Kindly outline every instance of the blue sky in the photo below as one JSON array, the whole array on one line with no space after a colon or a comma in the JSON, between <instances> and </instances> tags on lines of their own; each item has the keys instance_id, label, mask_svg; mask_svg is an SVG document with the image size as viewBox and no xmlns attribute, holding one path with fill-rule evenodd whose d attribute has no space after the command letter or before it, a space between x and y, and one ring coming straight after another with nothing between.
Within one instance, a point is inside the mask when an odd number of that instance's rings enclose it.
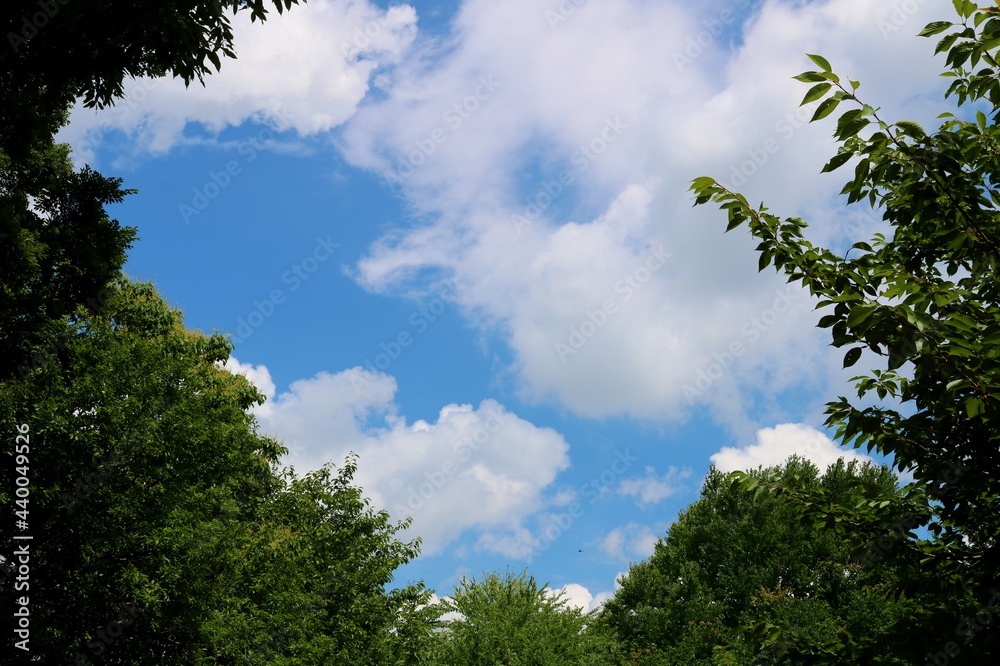
<instances>
[{"instance_id":1,"label":"blue sky","mask_svg":"<svg viewBox=\"0 0 1000 666\"><path fill-rule=\"evenodd\" d=\"M891 118L931 119L940 111L942 87L931 64L932 43L914 36L928 21L951 17L950 3L942 1L711 2L476 0L387 6L366 1L315 0L261 26L236 19L237 59L199 88L168 80L131 82L125 102L102 112L76 109L62 136L74 146L75 158L140 190L113 213L140 232L126 269L132 277L153 281L191 327L235 336L234 370L248 375L271 399L255 412L262 430L283 439L298 470L359 454L358 481L377 505L415 522L407 534L424 538L423 555L398 573L446 594L461 575L522 566L590 609L607 596L630 563L646 557L680 510L693 501L711 463L726 470L779 462L794 452L826 465L842 453L821 431L823 403L849 391L838 353L815 328L809 297L769 272L757 273L754 242L741 230L726 234L722 213L693 207L686 190L693 177L710 173L781 213L810 219L813 239L839 247L879 229L878 214L845 208L837 196L844 176L820 176L820 168L835 151L830 125L807 125L810 111L797 108L805 89L789 77L812 67L803 53L823 53Z\"/></svg>"}]
</instances>

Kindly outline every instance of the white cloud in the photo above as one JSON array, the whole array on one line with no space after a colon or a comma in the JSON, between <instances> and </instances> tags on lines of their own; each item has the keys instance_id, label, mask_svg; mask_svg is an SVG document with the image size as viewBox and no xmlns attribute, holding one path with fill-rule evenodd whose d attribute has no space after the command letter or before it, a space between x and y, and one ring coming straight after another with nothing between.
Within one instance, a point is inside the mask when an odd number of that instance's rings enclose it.
<instances>
[{"instance_id":1,"label":"white cloud","mask_svg":"<svg viewBox=\"0 0 1000 666\"><path fill-rule=\"evenodd\" d=\"M212 132L253 118L306 135L343 127L336 141L349 161L397 183L418 219L376 241L355 268L358 282L375 291L412 289L415 280L434 268L466 286L459 299L463 313L510 348L515 362L501 376L514 378L523 398L559 404L587 418L623 415L658 421L683 418L692 406L705 405L739 434L751 434L761 423L786 418L778 405L753 403L755 391L778 392L794 386L819 387L836 372L807 299L769 272L757 274L754 243L744 231L723 235L724 214L711 209L692 210L686 184L697 174L713 174L778 210L815 220L811 232L818 241L840 240L853 217L831 204L840 180L817 172L834 150L828 126L806 126L810 110L795 107L804 90L791 76L811 66L803 52L822 52L844 73L863 81L860 94L890 118L933 119L942 88L931 61L932 41L912 37L925 22L950 11L919 0L909 4L846 0L753 3L754 14L744 26L721 12L748 8L748 3L627 0L556 6L541 6L534 0L465 0L444 39L416 39L416 12L406 4L383 10L366 0L314 0L262 25L249 23L244 13L234 20L239 60L226 62L204 89L171 81L139 81L131 98L102 114L78 109L64 135L86 154L85 133L99 126L123 128L151 151L164 151L180 140L186 123L200 122Z\"/></svg>"},{"instance_id":2,"label":"white cloud","mask_svg":"<svg viewBox=\"0 0 1000 666\"><path fill-rule=\"evenodd\" d=\"M463 614L457 611L449 611L439 616L439 619L444 622L462 621L466 618ZM427 606L437 605L443 602L453 602L453 598L449 596L442 597L432 591Z\"/></svg>"},{"instance_id":3,"label":"white cloud","mask_svg":"<svg viewBox=\"0 0 1000 666\"><path fill-rule=\"evenodd\" d=\"M266 366L262 365L255 366L251 364L239 362L237 358L230 356L224 364L225 369L234 374L239 374L245 377L265 396L266 400L264 404L255 406L252 411L258 415L269 413L276 391L276 387Z\"/></svg>"},{"instance_id":4,"label":"white cloud","mask_svg":"<svg viewBox=\"0 0 1000 666\"><path fill-rule=\"evenodd\" d=\"M386 76L384 98L366 105L345 125L341 145L350 161L396 182L422 223L385 235L357 265L358 282L375 291L409 288L428 269L437 269L466 286L459 299L464 312L487 331L497 332L514 353L514 375L523 398L560 404L585 417L624 415L657 420L682 418L693 405L705 404L740 433L752 433L762 420L781 418L781 406L752 404L751 392L823 385L829 354L808 301L767 271L758 276L753 242L744 231L724 235L724 214L714 210L692 210L686 183L704 172L728 181L743 168L754 173L740 187L777 210L813 217L816 238L838 238L846 221L828 204L840 188L839 178L817 174L834 149L829 126L805 127L808 114L795 116L804 88L790 77L811 66L803 52L827 53L840 70L864 81L861 91L891 116L905 104L908 116L929 117L926 91L941 92L928 55L934 46L896 31L884 37L878 21L891 16L893 8L862 0L831 0L819 3L765 2L747 26L738 49L716 36L697 58L677 68L674 57L717 11L693 3L629 1L584 4L553 27L534 0L468 0L456 18L449 50L421 47ZM904 22L911 36L936 9L918 6L920 15Z\"/></svg>"},{"instance_id":5,"label":"white cloud","mask_svg":"<svg viewBox=\"0 0 1000 666\"><path fill-rule=\"evenodd\" d=\"M692 475L691 469L679 469L675 467L670 467L665 475L658 476L654 467L645 467L646 477L626 479L622 481L619 490L620 494L636 497L641 505L655 504L679 492L684 489L683 481Z\"/></svg>"},{"instance_id":6,"label":"white cloud","mask_svg":"<svg viewBox=\"0 0 1000 666\"><path fill-rule=\"evenodd\" d=\"M543 492L569 464L568 446L563 437L553 429L536 427L492 400L484 400L479 406L450 404L441 409L436 422L418 421L410 425L397 411L395 378L355 368L332 374L321 372L312 378L294 381L287 391L276 394L266 367L243 364L232 358L229 368L244 374L274 398L255 412L263 431L280 439L290 450L286 461L300 471L316 469L329 460L339 465L351 451L360 455L356 480L376 506L385 508L397 519L413 516L410 533L423 539L422 553L433 554L471 527L481 530L484 548L523 555L519 548L528 532L520 523L546 505Z\"/></svg>"},{"instance_id":7,"label":"white cloud","mask_svg":"<svg viewBox=\"0 0 1000 666\"><path fill-rule=\"evenodd\" d=\"M548 588L550 596L562 593L564 599L569 607L575 607L586 613L600 609L604 603L613 597L615 592L621 587L620 579L627 575L627 572L619 572L614 579L613 589L593 593L586 587L577 583L569 583L557 588Z\"/></svg>"},{"instance_id":8,"label":"white cloud","mask_svg":"<svg viewBox=\"0 0 1000 666\"><path fill-rule=\"evenodd\" d=\"M562 593L563 598L568 606L577 608L585 612L589 611L593 600L593 596L586 587L575 583L570 583L558 588L547 588L548 595L553 597Z\"/></svg>"},{"instance_id":9,"label":"white cloud","mask_svg":"<svg viewBox=\"0 0 1000 666\"><path fill-rule=\"evenodd\" d=\"M248 12L240 12L232 21L237 60L223 60L221 71L207 77L204 88L196 82L186 89L181 79L139 79L127 86L127 96L113 108L99 111L76 108L61 138L70 142L83 158L91 158L90 147L99 142L91 132L99 128L123 130L137 139L140 148L164 153L181 140L187 123L201 123L213 132L251 120L261 120L280 130L294 129L303 136L332 129L350 117L369 90L369 81L377 68L398 62L416 36L416 12L410 5L396 5L384 11L367 0L311 0L281 15L272 12L266 23L251 23Z\"/></svg>"},{"instance_id":10,"label":"white cloud","mask_svg":"<svg viewBox=\"0 0 1000 666\"><path fill-rule=\"evenodd\" d=\"M798 455L811 461L822 471L842 457L847 461L857 460L863 462L872 460L867 456L841 447L823 433L807 425L786 423L759 430L757 434L757 443L742 448L726 447L711 456L712 463L721 471L725 473L737 470L748 471L760 466L767 467L781 465L792 455Z\"/></svg>"},{"instance_id":11,"label":"white cloud","mask_svg":"<svg viewBox=\"0 0 1000 666\"><path fill-rule=\"evenodd\" d=\"M626 526L614 529L605 536L599 544L602 551L608 556L614 559L621 560L636 558L643 559L653 554L655 545L661 536L654 532L650 527L629 522Z\"/></svg>"}]
</instances>

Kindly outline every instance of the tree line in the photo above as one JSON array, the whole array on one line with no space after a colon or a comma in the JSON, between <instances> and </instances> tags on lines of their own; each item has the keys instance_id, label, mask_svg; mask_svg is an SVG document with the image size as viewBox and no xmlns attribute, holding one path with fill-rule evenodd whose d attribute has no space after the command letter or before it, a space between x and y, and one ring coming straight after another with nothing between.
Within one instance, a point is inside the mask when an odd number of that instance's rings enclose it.
<instances>
[{"instance_id":1,"label":"tree line","mask_svg":"<svg viewBox=\"0 0 1000 666\"><path fill-rule=\"evenodd\" d=\"M822 56L810 55L817 69L800 74L817 122L843 107L834 134L840 147L823 171L854 166L842 193L849 204L878 210L892 231L836 249L814 246L801 218L782 219L705 176L691 185L697 204L715 203L727 212L730 230L745 226L759 242L760 269L772 266L809 289L845 365L868 368L853 380L857 397L829 403L827 424L842 443L889 456L896 467L840 462L823 471L797 457L775 467L725 475L711 468L697 501L679 515L648 559L632 565L610 601L586 614L525 571L483 572L438 599L421 581L396 582L397 569L418 555L420 543L398 538L406 522L394 522L354 484L355 457L301 475L281 465L284 445L261 434L249 410L265 398L251 383L223 368L234 346L226 336L189 330L151 285L130 280L121 270L138 231L109 217L106 207L134 194L119 179L72 165L69 147L54 140L75 100L96 108L120 101L126 77L173 76L203 84L234 52L231 15L244 10L260 21L293 8L296 0L171 0L161 3L13 0L0 9L8 46L0 55L0 430L3 441L0 553L11 660L74 664L706 664L993 664L1000 650L1000 445L1000 219L997 214L1000 9L954 0L956 19L931 23L920 34L937 37L951 83L941 125L931 133L912 121L890 121Z\"/></svg>"}]
</instances>

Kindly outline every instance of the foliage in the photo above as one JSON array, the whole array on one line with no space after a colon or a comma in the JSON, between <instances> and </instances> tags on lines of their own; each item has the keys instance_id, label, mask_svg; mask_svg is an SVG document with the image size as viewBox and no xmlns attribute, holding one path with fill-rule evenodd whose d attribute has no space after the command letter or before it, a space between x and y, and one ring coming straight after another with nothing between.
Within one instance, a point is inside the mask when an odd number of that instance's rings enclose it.
<instances>
[{"instance_id":1,"label":"foliage","mask_svg":"<svg viewBox=\"0 0 1000 666\"><path fill-rule=\"evenodd\" d=\"M799 520L799 507L781 496L745 493L713 467L707 476L699 500L684 510L649 559L632 566L614 597L603 608L599 622L613 628L624 647L636 655L636 664L777 664L785 654L775 639L778 628L787 635L805 638L818 646L849 644L856 657L863 653L865 658L838 663L894 664L885 645L878 645L886 626L904 610L904 605L885 601L878 592L897 572L884 564L863 568L851 562L850 553L834 535L816 532ZM793 456L784 466L751 472L749 478L798 479L803 486L824 489L835 497L843 497L852 486L863 483L893 493L896 479L888 469L840 461L820 477L816 466ZM793 663L816 663L810 655L800 654Z\"/></svg>"},{"instance_id":2,"label":"foliage","mask_svg":"<svg viewBox=\"0 0 1000 666\"><path fill-rule=\"evenodd\" d=\"M761 270L771 264L808 288L827 312L818 325L831 330L833 346L847 349L843 365L850 368L863 358L873 369L854 379L858 403L843 397L827 405L828 422L842 442L892 456L898 468L912 470L914 481L902 496L861 492L841 504L788 485L823 527L843 533L859 552L869 548L868 535L884 530L894 522L888 513L916 516L931 538L921 539L915 529L904 530L884 557L923 564L924 574L901 581L895 593L934 595L920 615L904 625L897 651L917 660L955 640L964 658L996 656L1000 641L995 631L966 637L961 618L985 608L1000 567L1000 337L1000 217L998 213L1000 66L995 58L1000 41L1000 9L954 0L959 20L930 23L921 35L942 35L935 52L947 54L945 76L953 79L946 95L957 104L940 115L944 122L931 134L912 121L887 122L857 94L859 82L843 81L822 56L809 56L819 69L795 77L811 85L802 104L820 101L812 120L822 120L843 104L853 107L839 117L834 135L841 147L823 171L853 163L855 172L842 191L850 205L860 201L881 210L893 233L856 242L845 257L805 239L806 222L796 218L781 219L705 177L693 181L697 204L713 201L728 211L730 230L745 224L759 242Z\"/></svg>"},{"instance_id":3,"label":"foliage","mask_svg":"<svg viewBox=\"0 0 1000 666\"><path fill-rule=\"evenodd\" d=\"M126 77L174 75L189 83L221 67L221 57L235 57L228 14L249 10L253 19L264 21L270 4L280 13L298 0L250 0L142 2L119 0L9 0L0 5L0 24L6 45L0 51L0 382L33 363L32 356L40 338L50 339L60 322L80 305L99 306L104 286L120 271L136 232L108 218L104 206L118 202L131 191L121 189L120 179L106 178L88 168L76 172L69 161L67 146L54 143L54 134L67 122L67 109L80 97L86 106L107 106L122 96Z\"/></svg>"},{"instance_id":4,"label":"foliage","mask_svg":"<svg viewBox=\"0 0 1000 666\"><path fill-rule=\"evenodd\" d=\"M264 399L248 381L221 368L231 349L227 339L185 330L179 313L165 305L152 287L119 279L112 287L102 315L81 309L65 325L63 350L46 358L23 379L0 384L0 431L13 434L20 423L30 428L30 498L26 508L13 505L13 435L3 450L3 480L0 503L7 515L26 510L31 536L31 655L47 663L96 662L137 664L395 664L394 656L413 652L430 629L418 611L430 594L419 585L386 591L394 570L417 554L417 543L400 543L386 513L374 511L351 480L355 468L352 458L337 471L327 468L300 478L275 467L283 446L258 434L248 408ZM3 557L9 561L15 545L8 520L0 532ZM127 626L115 625L123 608L139 609ZM109 644L103 637L111 625L119 633Z\"/></svg>"},{"instance_id":5,"label":"foliage","mask_svg":"<svg viewBox=\"0 0 1000 666\"><path fill-rule=\"evenodd\" d=\"M119 202L131 191L121 189L119 179L106 178L88 168L75 172L69 158L67 146L56 144L49 140L43 148L31 150L23 161L14 162L0 151L0 332L0 380L17 374L22 376L43 356L59 351L64 321L81 304L95 312L102 306L105 287L117 274L125 260L125 253L135 237L134 229L121 226L105 213L105 205Z\"/></svg>"},{"instance_id":6,"label":"foliage","mask_svg":"<svg viewBox=\"0 0 1000 666\"><path fill-rule=\"evenodd\" d=\"M0 52L0 148L17 159L20 155L11 153L11 145L27 137L46 136L59 125L52 122L79 96L87 107L107 106L122 95L125 78L178 76L187 84L221 68L222 57L236 58L229 15L250 10L252 20L266 20L269 4L279 13L297 4L297 0L170 0L163 2L124 0L8 0L0 10L0 26L7 44Z\"/></svg>"},{"instance_id":7,"label":"foliage","mask_svg":"<svg viewBox=\"0 0 1000 666\"><path fill-rule=\"evenodd\" d=\"M456 618L444 622L444 628L436 633L430 650L429 663L444 666L546 666L614 664L614 647L609 640L587 629L588 617L576 608L569 606L561 593L555 594L526 573L501 575L495 572L485 574L482 580L463 578L456 587L451 598L443 600L440 605L441 612L458 614Z\"/></svg>"}]
</instances>

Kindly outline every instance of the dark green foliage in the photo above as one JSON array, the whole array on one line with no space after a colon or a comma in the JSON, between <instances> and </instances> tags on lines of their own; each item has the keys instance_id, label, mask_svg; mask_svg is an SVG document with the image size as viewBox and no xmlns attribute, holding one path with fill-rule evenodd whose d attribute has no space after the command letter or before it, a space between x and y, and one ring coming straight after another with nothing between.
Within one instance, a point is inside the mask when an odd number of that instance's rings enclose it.
<instances>
[{"instance_id":1,"label":"dark green foliage","mask_svg":"<svg viewBox=\"0 0 1000 666\"><path fill-rule=\"evenodd\" d=\"M128 191L120 189L120 179L108 179L89 169L74 172L66 146L47 141L43 148L30 150L23 161L15 162L0 151L0 380L16 375L22 377L45 357L58 353L63 345L64 321L81 305L95 312L99 310L106 295L105 286L118 274L136 232L109 218L104 209L106 205L119 202Z\"/></svg>"},{"instance_id":2,"label":"dark green foliage","mask_svg":"<svg viewBox=\"0 0 1000 666\"><path fill-rule=\"evenodd\" d=\"M857 94L858 82L845 85L824 59L811 57L821 70L802 73L797 79L817 84L805 101L821 100L816 120L843 104L852 107L840 116L835 134L842 148L824 170L831 171L849 162L855 165L853 177L842 189L848 200L879 208L893 233L857 241L846 256L813 245L804 236L805 222L795 218L782 220L705 177L694 180L697 204L715 201L729 212L729 230L745 224L758 240L762 269L771 264L808 288L826 311L818 326L831 329L832 345L846 349L844 366L853 366L865 354L874 369L854 379L858 397L875 406L857 406L844 397L828 405L828 424L836 429L841 441L892 456L900 469L911 469L915 480L902 497L861 492L840 504L793 487L784 487L812 510L818 525L840 532L859 552L898 515L916 516L931 538L921 540L912 529L881 557L903 561L921 573L900 582L895 591L930 599L920 614L901 625L897 653L919 661L957 639L964 659L997 657L1000 633L982 632L966 645L961 619L983 608L1000 573L1000 318L1000 218L998 214L1000 66L994 56L1000 43L1000 10L955 0L958 22L932 22L921 34L928 36L945 33L936 50L947 55L944 76L954 79L947 94L956 104L942 113L943 123L931 134L912 121L887 122Z\"/></svg>"},{"instance_id":3,"label":"dark green foliage","mask_svg":"<svg viewBox=\"0 0 1000 666\"><path fill-rule=\"evenodd\" d=\"M817 532L801 520L801 509L795 502L770 494L753 495L734 485L713 467L705 480L700 499L683 512L649 559L633 566L613 599L606 603L599 622L612 628L639 664L772 664L781 662L790 642L806 640L821 652L837 645L849 644L852 658L825 662L801 651L790 663L894 664L884 631L904 612L905 605L886 601L881 590L897 573L886 565L860 566L837 535ZM840 462L820 477L814 465L792 457L784 467L751 472L750 479L796 480L804 487L821 489L841 499L858 483L876 487L887 493L894 492L895 478L887 469Z\"/></svg>"},{"instance_id":4,"label":"dark green foliage","mask_svg":"<svg viewBox=\"0 0 1000 666\"><path fill-rule=\"evenodd\" d=\"M32 145L25 137L49 136L60 124L58 120L69 104L80 97L86 106L107 106L122 95L125 78L145 76L177 76L189 84L220 68L222 59L235 57L230 16L238 11L250 11L254 20L265 20L270 5L279 13L297 4L297 0L216 0L167 0L7 0L0 10L0 26L5 44L0 51L0 148L18 160L24 155L13 148Z\"/></svg>"},{"instance_id":5,"label":"dark green foliage","mask_svg":"<svg viewBox=\"0 0 1000 666\"><path fill-rule=\"evenodd\" d=\"M31 654L46 663L71 663L77 654L107 663L170 664L391 664L427 634L417 609L430 595L418 585L386 592L394 570L417 554L416 544L399 542L386 513L373 511L352 481L354 462L298 478L276 470L282 445L258 434L248 408L263 399L253 386L219 367L229 354L228 340L185 330L179 313L165 305L152 287L120 279L112 285L100 316L81 310L64 327L62 353L47 357L24 379L0 383L0 430L5 436L0 504L8 517L14 515L14 434L19 423L30 427L31 627ZM109 646L99 636L127 604L140 612ZM9 520L2 526L0 552L9 560L15 547Z\"/></svg>"},{"instance_id":6,"label":"dark green foliage","mask_svg":"<svg viewBox=\"0 0 1000 666\"><path fill-rule=\"evenodd\" d=\"M235 57L229 14L250 10L254 19L264 21L269 4L281 13L297 0L150 1L116 0L9 0L0 5L0 26L5 44L0 50L0 381L32 366L35 352L55 346L60 321L81 305L99 305L105 284L119 272L136 232L109 219L103 207L120 201L129 191L120 189L121 180L104 177L88 169L74 173L65 146L55 144L52 137L67 121L67 109L80 97L87 106L107 106L122 96L126 77L179 75L185 82L200 81L226 57Z\"/></svg>"}]
</instances>

